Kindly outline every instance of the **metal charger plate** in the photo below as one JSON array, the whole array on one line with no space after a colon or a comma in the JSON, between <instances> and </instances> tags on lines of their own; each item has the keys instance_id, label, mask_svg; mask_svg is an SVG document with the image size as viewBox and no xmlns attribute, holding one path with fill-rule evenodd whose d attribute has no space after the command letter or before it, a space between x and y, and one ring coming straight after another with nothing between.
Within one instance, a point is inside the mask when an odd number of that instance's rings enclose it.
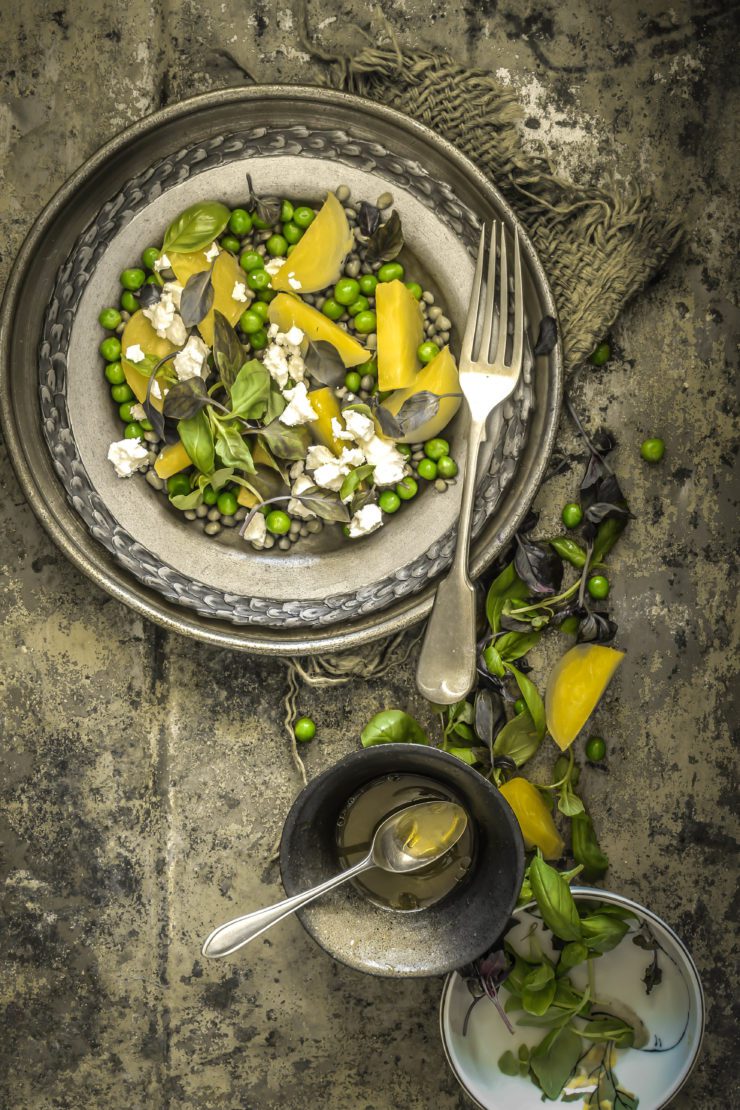
<instances>
[{"instance_id":1,"label":"metal charger plate","mask_svg":"<svg viewBox=\"0 0 740 1110\"><path fill-rule=\"evenodd\" d=\"M82 167L51 201L24 243L6 288L0 323L0 408L10 455L22 486L39 519L68 557L101 587L165 627L223 646L272 654L306 653L349 648L411 626L428 614L435 580L451 558L460 483L442 497L427 489L392 526L359 543L334 550L271 556L215 543L183 525L142 481L118 482L105 459L107 444L118 432L106 391L100 388L96 311L117 294L117 273L139 254L144 241L158 242L169 218L194 200L216 195L234 203L242 198L246 160L258 186L296 193L325 190L346 180L356 196L372 199L387 187L394 193L414 260L434 286L459 335L467 305L479 220L500 217L511 230L518 222L494 188L455 148L400 114L355 97L320 89L260 87L207 94L154 114L107 144ZM479 573L513 535L541 480L554 440L562 386L561 347L531 362L512 403L498 418L479 477L473 573ZM556 314L541 264L520 227L526 273L525 294L530 336L536 336L541 316ZM451 436L455 455L464 453L465 421L457 418Z\"/></svg>"}]
</instances>

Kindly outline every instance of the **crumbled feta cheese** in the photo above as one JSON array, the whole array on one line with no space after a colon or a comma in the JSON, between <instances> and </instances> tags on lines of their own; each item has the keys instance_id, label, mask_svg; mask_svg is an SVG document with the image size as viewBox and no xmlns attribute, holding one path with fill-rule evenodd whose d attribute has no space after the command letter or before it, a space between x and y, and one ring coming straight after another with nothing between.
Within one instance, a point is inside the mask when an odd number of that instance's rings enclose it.
<instances>
[{"instance_id":1,"label":"crumbled feta cheese","mask_svg":"<svg viewBox=\"0 0 740 1110\"><path fill-rule=\"evenodd\" d=\"M304 338L304 332L297 326L294 325L284 334L286 343L295 346L300 346Z\"/></svg>"},{"instance_id":2,"label":"crumbled feta cheese","mask_svg":"<svg viewBox=\"0 0 740 1110\"><path fill-rule=\"evenodd\" d=\"M286 261L286 259L282 257L272 257L265 263L264 268L270 276L274 276L282 267Z\"/></svg>"},{"instance_id":3,"label":"crumbled feta cheese","mask_svg":"<svg viewBox=\"0 0 740 1110\"><path fill-rule=\"evenodd\" d=\"M244 539L258 548L263 548L267 533L265 516L260 512L256 512L242 533Z\"/></svg>"},{"instance_id":4,"label":"crumbled feta cheese","mask_svg":"<svg viewBox=\"0 0 740 1110\"><path fill-rule=\"evenodd\" d=\"M136 421L141 421L146 419L146 413L143 404L135 403L137 404L132 404L130 410L132 418Z\"/></svg>"},{"instance_id":5,"label":"crumbled feta cheese","mask_svg":"<svg viewBox=\"0 0 740 1110\"><path fill-rule=\"evenodd\" d=\"M353 434L345 429L338 418L334 417L331 422L332 434L335 440L343 441L341 440L351 441L355 438Z\"/></svg>"},{"instance_id":6,"label":"crumbled feta cheese","mask_svg":"<svg viewBox=\"0 0 740 1110\"><path fill-rule=\"evenodd\" d=\"M291 288L295 290L300 290L302 287L302 283L295 276L294 272L290 272L288 275L288 282Z\"/></svg>"},{"instance_id":7,"label":"crumbled feta cheese","mask_svg":"<svg viewBox=\"0 0 740 1110\"><path fill-rule=\"evenodd\" d=\"M186 341L188 337L188 331L180 315L176 314L173 319L164 336L175 346L182 346Z\"/></svg>"},{"instance_id":8,"label":"crumbled feta cheese","mask_svg":"<svg viewBox=\"0 0 740 1110\"><path fill-rule=\"evenodd\" d=\"M303 493L308 489L314 486L313 480L304 473L300 473L295 478L291 491L293 496L288 504L287 511L290 515L306 520L314 518L316 514L299 500L297 499L297 495Z\"/></svg>"},{"instance_id":9,"label":"crumbled feta cheese","mask_svg":"<svg viewBox=\"0 0 740 1110\"><path fill-rule=\"evenodd\" d=\"M121 440L111 443L108 452L107 458L112 463L119 478L128 478L147 463L148 454L139 437Z\"/></svg>"},{"instance_id":10,"label":"crumbled feta cheese","mask_svg":"<svg viewBox=\"0 0 740 1110\"><path fill-rule=\"evenodd\" d=\"M152 383L150 391L150 396L160 401L163 397L163 393L161 388L159 382L155 379Z\"/></svg>"},{"instance_id":11,"label":"crumbled feta cheese","mask_svg":"<svg viewBox=\"0 0 740 1110\"><path fill-rule=\"evenodd\" d=\"M172 295L163 291L161 297L155 304L142 310L144 315L151 323L155 331L160 338L165 338L177 346L183 345L187 337L187 330L181 318L177 313L175 301Z\"/></svg>"},{"instance_id":12,"label":"crumbled feta cheese","mask_svg":"<svg viewBox=\"0 0 740 1110\"><path fill-rule=\"evenodd\" d=\"M289 475L292 481L296 479L304 473L305 467L303 460L298 460L289 468Z\"/></svg>"},{"instance_id":13,"label":"crumbled feta cheese","mask_svg":"<svg viewBox=\"0 0 740 1110\"><path fill-rule=\"evenodd\" d=\"M232 292L232 299L245 304L249 299L247 291L247 287L245 283L236 280Z\"/></svg>"},{"instance_id":14,"label":"crumbled feta cheese","mask_svg":"<svg viewBox=\"0 0 740 1110\"><path fill-rule=\"evenodd\" d=\"M352 518L349 525L349 536L352 538L358 538L374 531L382 525L382 512L379 506L375 504L368 504L356 512Z\"/></svg>"},{"instance_id":15,"label":"crumbled feta cheese","mask_svg":"<svg viewBox=\"0 0 740 1110\"><path fill-rule=\"evenodd\" d=\"M279 326L275 323L271 323L267 329L267 333L269 338L274 340L280 332Z\"/></svg>"},{"instance_id":16,"label":"crumbled feta cheese","mask_svg":"<svg viewBox=\"0 0 740 1110\"><path fill-rule=\"evenodd\" d=\"M164 283L162 290L162 294L168 296L172 301L176 309L179 311L182 293L184 288L178 281L169 281Z\"/></svg>"},{"instance_id":17,"label":"crumbled feta cheese","mask_svg":"<svg viewBox=\"0 0 740 1110\"><path fill-rule=\"evenodd\" d=\"M365 463L365 457L362 451L357 448L344 448L338 458L327 448L323 446L311 446L307 452L306 465L307 469L312 470L315 484L334 491L338 491L342 484L344 477L353 469Z\"/></svg>"},{"instance_id":18,"label":"crumbled feta cheese","mask_svg":"<svg viewBox=\"0 0 740 1110\"><path fill-rule=\"evenodd\" d=\"M289 378L298 383L302 382L305 376L305 364L302 356L300 344L303 338L303 333L300 329L293 327L286 333L280 332L278 326L273 324L268 330L268 336L272 341L265 351L263 358L263 364L282 390L285 387Z\"/></svg>"},{"instance_id":19,"label":"crumbled feta cheese","mask_svg":"<svg viewBox=\"0 0 740 1110\"><path fill-rule=\"evenodd\" d=\"M378 436L374 436L370 439L362 441L362 447L368 463L374 466L373 479L375 486L381 486L394 485L404 477L406 465L406 460L393 443Z\"/></svg>"},{"instance_id":20,"label":"crumbled feta cheese","mask_svg":"<svg viewBox=\"0 0 740 1110\"><path fill-rule=\"evenodd\" d=\"M171 262L167 255L163 253L159 258L154 261L153 266L154 272L160 273L161 271L171 269Z\"/></svg>"},{"instance_id":21,"label":"crumbled feta cheese","mask_svg":"<svg viewBox=\"0 0 740 1110\"><path fill-rule=\"evenodd\" d=\"M125 358L129 361L136 364L143 361L146 357L144 352L139 344L135 344L128 347L125 352Z\"/></svg>"},{"instance_id":22,"label":"crumbled feta cheese","mask_svg":"<svg viewBox=\"0 0 740 1110\"><path fill-rule=\"evenodd\" d=\"M220 251L218 244L214 241L208 249L209 250L204 251L204 255L207 261L211 262L218 258Z\"/></svg>"},{"instance_id":23,"label":"crumbled feta cheese","mask_svg":"<svg viewBox=\"0 0 740 1110\"><path fill-rule=\"evenodd\" d=\"M198 337L193 335L188 340L184 347L174 358L173 364L178 380L182 381L200 376L205 377L207 372L206 360L209 350L208 346Z\"/></svg>"},{"instance_id":24,"label":"crumbled feta cheese","mask_svg":"<svg viewBox=\"0 0 740 1110\"><path fill-rule=\"evenodd\" d=\"M273 378L281 389L285 387L290 376L287 357L283 349L273 342L265 351L263 358L263 364Z\"/></svg>"},{"instance_id":25,"label":"crumbled feta cheese","mask_svg":"<svg viewBox=\"0 0 740 1110\"><path fill-rule=\"evenodd\" d=\"M317 420L318 416L308 397L305 383L299 382L293 389L283 390L283 395L289 403L280 415L279 420L287 426L293 426L305 424Z\"/></svg>"},{"instance_id":26,"label":"crumbled feta cheese","mask_svg":"<svg viewBox=\"0 0 740 1110\"><path fill-rule=\"evenodd\" d=\"M347 431L359 442L362 443L372 439L376 434L374 421L362 413L350 408L346 408L342 413Z\"/></svg>"}]
</instances>

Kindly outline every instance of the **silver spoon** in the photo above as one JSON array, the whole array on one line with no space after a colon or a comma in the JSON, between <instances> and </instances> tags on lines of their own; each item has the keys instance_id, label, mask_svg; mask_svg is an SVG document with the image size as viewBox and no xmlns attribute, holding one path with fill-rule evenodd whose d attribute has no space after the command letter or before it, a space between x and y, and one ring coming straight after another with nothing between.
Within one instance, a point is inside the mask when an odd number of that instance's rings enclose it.
<instances>
[{"instance_id":1,"label":"silver spoon","mask_svg":"<svg viewBox=\"0 0 740 1110\"><path fill-rule=\"evenodd\" d=\"M220 958L231 954L295 911L329 891L367 870L377 867L389 872L404 873L419 870L446 854L462 836L468 820L465 810L455 803L444 801L428 801L410 805L386 818L376 830L368 855L355 865L317 886L265 908L236 918L216 928L203 943L202 953L205 957Z\"/></svg>"}]
</instances>

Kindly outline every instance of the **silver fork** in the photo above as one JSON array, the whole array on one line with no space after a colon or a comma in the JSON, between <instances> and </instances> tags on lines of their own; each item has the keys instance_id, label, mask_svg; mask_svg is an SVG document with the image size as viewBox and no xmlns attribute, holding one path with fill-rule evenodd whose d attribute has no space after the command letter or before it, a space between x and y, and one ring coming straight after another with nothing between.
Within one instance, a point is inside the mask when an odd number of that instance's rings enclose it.
<instances>
[{"instance_id":1,"label":"silver fork","mask_svg":"<svg viewBox=\"0 0 740 1110\"><path fill-rule=\"evenodd\" d=\"M469 407L470 423L455 557L448 575L439 585L426 630L417 668L417 687L424 697L438 704L453 704L466 696L474 686L476 671L476 617L475 592L468 573L468 562L479 447L485 436L486 422L491 412L513 392L520 375L522 364L524 320L519 234L514 233L514 314L511 359L506 363L509 309L508 262L504 226L500 223L499 320L495 352L491 360L490 352L494 321L497 225L494 221L491 227L489 259L481 326L481 335L477 358L473 356L483 285L485 225L482 229L472 294L462 346L459 372L460 386Z\"/></svg>"}]
</instances>

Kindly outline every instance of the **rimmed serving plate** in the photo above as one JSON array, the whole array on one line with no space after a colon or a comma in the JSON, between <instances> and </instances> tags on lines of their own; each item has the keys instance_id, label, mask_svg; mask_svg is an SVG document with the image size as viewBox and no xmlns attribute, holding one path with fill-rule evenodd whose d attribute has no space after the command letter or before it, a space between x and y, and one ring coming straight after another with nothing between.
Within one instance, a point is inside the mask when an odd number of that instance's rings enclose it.
<instances>
[{"instance_id":1,"label":"rimmed serving plate","mask_svg":"<svg viewBox=\"0 0 740 1110\"><path fill-rule=\"evenodd\" d=\"M240 544L233 532L220 543L187 526L142 480L120 481L106 460L107 444L119 435L114 410L101 383L96 316L102 304L116 301L118 273L136 258L145 244L159 242L169 219L192 202L213 196L235 204L242 200L247 167L258 189L318 201L327 189L346 183L355 197L371 199L390 188L402 219L414 271L434 290L459 335L467 307L480 220L498 216L512 232L518 222L493 186L455 148L401 114L357 98L323 89L263 87L231 90L198 97L155 114L117 137L89 160L47 206L22 248L6 289L0 325L0 406L11 457L27 497L42 523L72 561L104 589L162 625L223 646L280 654L348 648L409 627L428 613L435 582L452 557L460 484L439 496L429 488L387 527L359 543L305 543L289 553L258 553ZM548 356L529 357L517 392L492 424L479 476L472 569L478 574L511 537L534 496L553 443L561 393L562 364L559 345ZM542 316L556 314L543 269L521 228L526 275L525 298L530 340L534 343ZM454 453L462 458L466 428L460 416L449 432Z\"/></svg>"}]
</instances>

